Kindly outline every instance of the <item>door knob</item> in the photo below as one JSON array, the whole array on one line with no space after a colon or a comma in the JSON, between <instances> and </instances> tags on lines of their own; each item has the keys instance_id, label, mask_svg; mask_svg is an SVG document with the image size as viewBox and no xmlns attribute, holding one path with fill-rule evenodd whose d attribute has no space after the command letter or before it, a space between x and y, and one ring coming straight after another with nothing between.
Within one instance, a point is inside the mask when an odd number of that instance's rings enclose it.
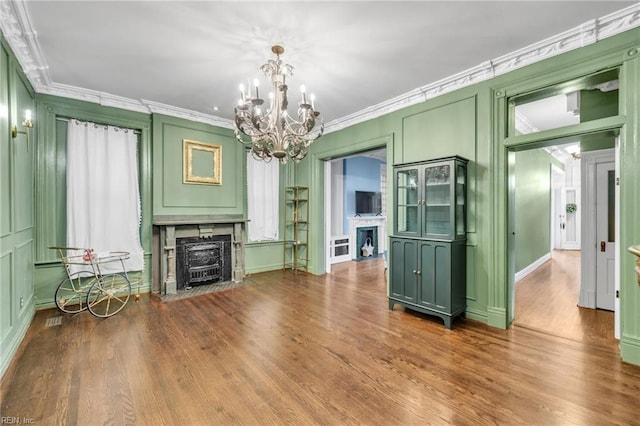
<instances>
[{"instance_id":1,"label":"door knob","mask_svg":"<svg viewBox=\"0 0 640 426\"><path fill-rule=\"evenodd\" d=\"M600 250L601 252L605 252L606 250L606 243L605 241L601 241L600 244Z\"/></svg>"}]
</instances>

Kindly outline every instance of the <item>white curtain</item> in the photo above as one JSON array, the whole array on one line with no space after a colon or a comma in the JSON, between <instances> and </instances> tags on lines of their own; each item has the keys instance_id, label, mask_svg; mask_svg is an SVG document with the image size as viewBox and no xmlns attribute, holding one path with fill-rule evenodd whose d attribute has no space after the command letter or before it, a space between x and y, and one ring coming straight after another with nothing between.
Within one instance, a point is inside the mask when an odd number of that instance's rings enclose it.
<instances>
[{"instance_id":1,"label":"white curtain","mask_svg":"<svg viewBox=\"0 0 640 426\"><path fill-rule=\"evenodd\" d=\"M275 160L268 163L254 159L251 153L247 152L247 187L248 209L248 237L249 241L265 241L278 239L279 217L279 162Z\"/></svg>"},{"instance_id":2,"label":"white curtain","mask_svg":"<svg viewBox=\"0 0 640 426\"><path fill-rule=\"evenodd\" d=\"M71 120L68 124L66 177L67 181L67 245L73 247L92 248L98 256L111 251L125 251L130 253L130 258L125 264L126 271L143 271L143 251L140 241L140 229L141 213L138 178L137 137L133 130ZM121 272L123 266L118 262L109 262L100 265L102 273Z\"/></svg>"}]
</instances>

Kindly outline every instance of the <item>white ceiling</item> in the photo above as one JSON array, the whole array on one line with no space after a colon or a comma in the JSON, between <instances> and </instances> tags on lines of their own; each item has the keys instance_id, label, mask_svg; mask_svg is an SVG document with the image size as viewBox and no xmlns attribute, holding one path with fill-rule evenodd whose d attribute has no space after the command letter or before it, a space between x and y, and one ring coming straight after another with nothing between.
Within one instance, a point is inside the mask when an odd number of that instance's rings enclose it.
<instances>
[{"instance_id":1,"label":"white ceiling","mask_svg":"<svg viewBox=\"0 0 640 426\"><path fill-rule=\"evenodd\" d=\"M102 97L149 105L165 105L204 117L231 119L239 96L238 85L249 78L261 77L258 67L271 57L270 46L281 43L286 49L283 60L296 68L290 80L290 99L297 99L300 83L317 96L316 105L326 123L331 123L475 67L637 3L625 1L346 1L249 2L197 1L5 1L0 12L0 27L23 63L29 77L38 91L97 101Z\"/></svg>"}]
</instances>

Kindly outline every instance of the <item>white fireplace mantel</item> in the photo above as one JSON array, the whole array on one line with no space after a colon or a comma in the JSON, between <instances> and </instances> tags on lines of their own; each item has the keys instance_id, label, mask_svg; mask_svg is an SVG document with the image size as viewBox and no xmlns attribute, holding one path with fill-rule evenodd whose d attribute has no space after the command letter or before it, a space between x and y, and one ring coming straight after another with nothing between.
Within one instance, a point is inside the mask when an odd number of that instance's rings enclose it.
<instances>
[{"instance_id":1,"label":"white fireplace mantel","mask_svg":"<svg viewBox=\"0 0 640 426\"><path fill-rule=\"evenodd\" d=\"M378 243L378 248L377 253L382 254L386 249L387 232L386 228L387 218L384 216L355 216L347 218L349 226L349 252L351 253L352 259L356 260L358 257L356 245L357 236L356 231L358 227L377 227Z\"/></svg>"}]
</instances>

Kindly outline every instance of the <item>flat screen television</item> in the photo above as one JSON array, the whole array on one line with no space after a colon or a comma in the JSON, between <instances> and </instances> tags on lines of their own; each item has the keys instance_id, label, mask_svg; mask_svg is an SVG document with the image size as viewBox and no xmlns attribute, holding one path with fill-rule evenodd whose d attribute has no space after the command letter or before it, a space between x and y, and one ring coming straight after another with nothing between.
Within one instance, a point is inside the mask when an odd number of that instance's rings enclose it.
<instances>
[{"instance_id":1,"label":"flat screen television","mask_svg":"<svg viewBox=\"0 0 640 426\"><path fill-rule=\"evenodd\" d=\"M381 199L381 192L361 191L355 191L355 215L372 214L378 215L382 212L381 208L382 204Z\"/></svg>"}]
</instances>

